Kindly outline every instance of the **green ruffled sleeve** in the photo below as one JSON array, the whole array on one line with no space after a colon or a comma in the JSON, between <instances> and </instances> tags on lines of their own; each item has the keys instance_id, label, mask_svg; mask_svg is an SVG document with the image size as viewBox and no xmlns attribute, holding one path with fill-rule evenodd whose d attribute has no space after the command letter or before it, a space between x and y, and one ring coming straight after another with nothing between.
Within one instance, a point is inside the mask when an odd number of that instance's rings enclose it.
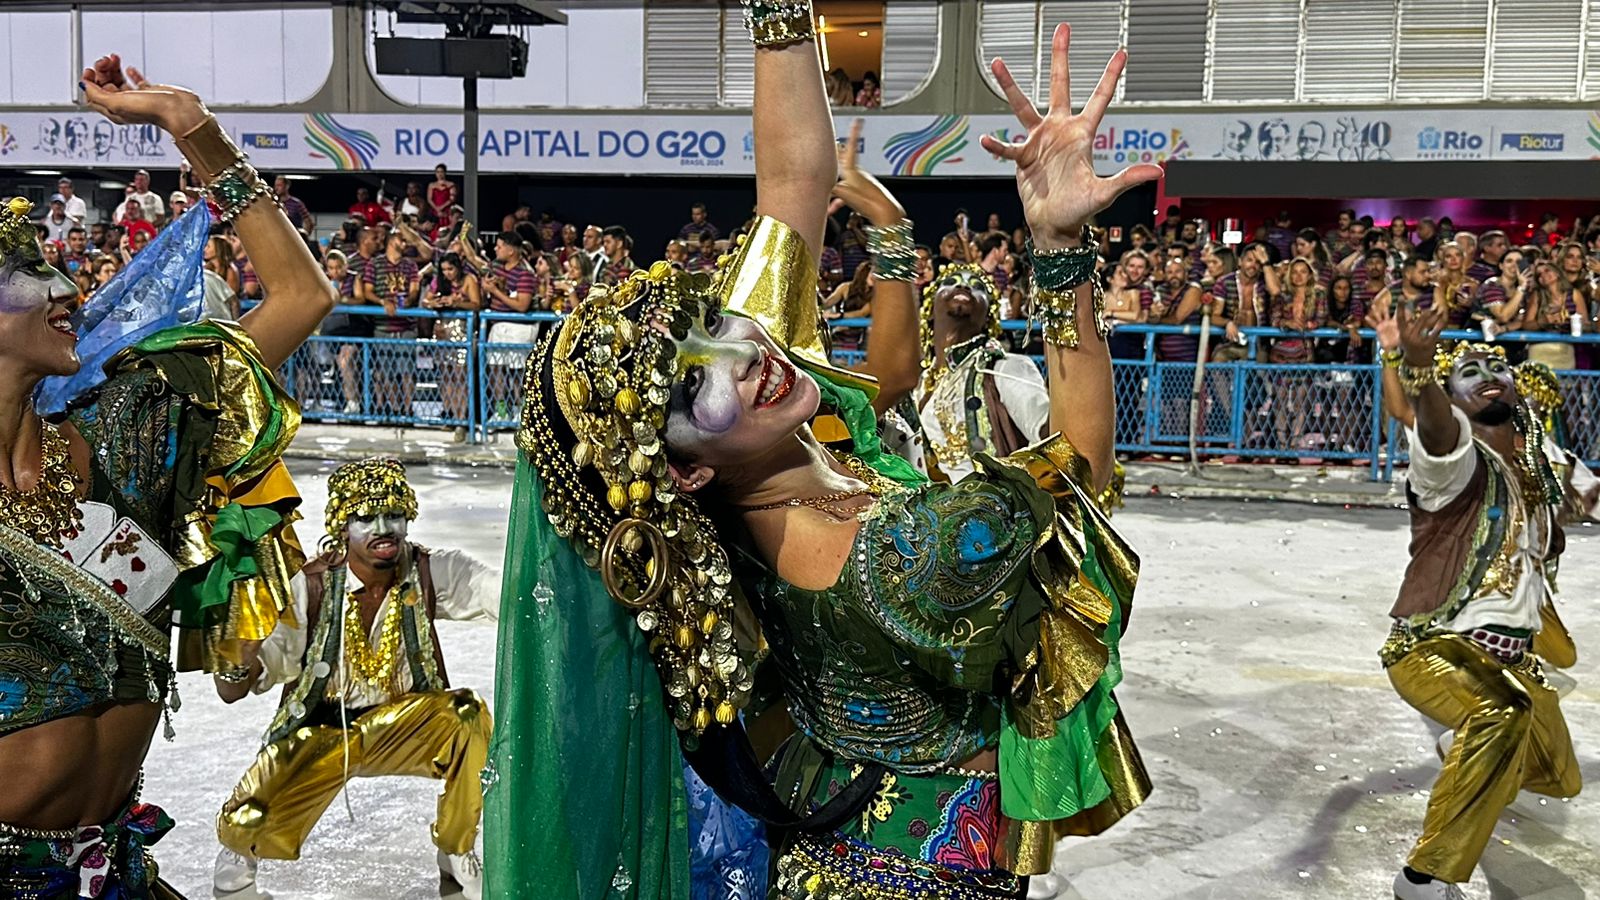
<instances>
[{"instance_id":1,"label":"green ruffled sleeve","mask_svg":"<svg viewBox=\"0 0 1600 900\"><path fill-rule=\"evenodd\" d=\"M1143 802L1151 787L1113 693L1123 677L1118 643L1127 626L1139 565L1137 557L1112 527L1099 497L1091 495L1089 465L1059 434L1001 460L978 457L986 481L1005 484L1028 501L1037 531L1027 581L1006 628L1012 678L1003 708L999 761L1002 812L1010 822L1004 851L1012 870L1025 875L1048 871L1056 839L1068 834L1098 834Z\"/></svg>"}]
</instances>

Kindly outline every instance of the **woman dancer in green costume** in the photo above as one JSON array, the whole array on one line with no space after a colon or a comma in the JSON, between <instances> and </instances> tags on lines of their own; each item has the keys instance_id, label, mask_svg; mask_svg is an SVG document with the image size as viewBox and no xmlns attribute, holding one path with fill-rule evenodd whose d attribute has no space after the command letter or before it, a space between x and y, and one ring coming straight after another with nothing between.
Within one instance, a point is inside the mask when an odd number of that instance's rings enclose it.
<instances>
[{"instance_id":1,"label":"woman dancer in green costume","mask_svg":"<svg viewBox=\"0 0 1600 900\"><path fill-rule=\"evenodd\" d=\"M871 430L871 382L833 368L815 354L815 255L828 193L839 179L807 3L757 3L747 18L756 41L757 225L711 280L657 266L585 301L532 358L509 547L498 669L497 732L486 777L486 894L494 896L690 898L690 856L718 852L716 835L689 832L682 758L722 797L765 821L777 897L983 898L1020 896L1028 874L1047 872L1058 837L1099 832L1142 802L1149 785L1112 694L1138 563L1093 500L1113 477L1111 369L1091 279L1095 247L1084 244L1085 223L1129 186L1160 176L1152 165L1097 178L1090 147L1125 61L1119 50L1081 114L1069 110L1066 27L1054 36L1050 111L1041 117L997 60L994 71L1028 135L1015 145L984 138L985 150L1017 162L1019 191L1035 241L1036 310L1047 339L1053 437L1004 459L980 457L980 473L956 486L930 485L880 453ZM768 760L751 752L740 713L760 708L755 670L772 673L796 730ZM807 425L823 406L850 427L854 453L831 453ZM883 228L874 249L881 278L894 279L909 248L904 229Z\"/></svg>"}]
</instances>

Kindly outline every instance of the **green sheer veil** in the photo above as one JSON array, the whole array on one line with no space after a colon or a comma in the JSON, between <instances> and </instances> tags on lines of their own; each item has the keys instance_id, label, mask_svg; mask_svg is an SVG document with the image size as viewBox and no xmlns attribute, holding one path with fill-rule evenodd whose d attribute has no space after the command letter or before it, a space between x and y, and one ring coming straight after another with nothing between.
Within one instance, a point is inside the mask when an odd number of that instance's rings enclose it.
<instances>
[{"instance_id":1,"label":"green sheer veil","mask_svg":"<svg viewBox=\"0 0 1600 900\"><path fill-rule=\"evenodd\" d=\"M484 777L484 866L486 898L538 897L550 900L687 900L689 884L687 812L677 734L663 703L663 692L645 638L626 610L610 599L599 577L551 527L541 507L543 487L535 467L525 457L518 462L508 534L496 670L495 729Z\"/></svg>"}]
</instances>

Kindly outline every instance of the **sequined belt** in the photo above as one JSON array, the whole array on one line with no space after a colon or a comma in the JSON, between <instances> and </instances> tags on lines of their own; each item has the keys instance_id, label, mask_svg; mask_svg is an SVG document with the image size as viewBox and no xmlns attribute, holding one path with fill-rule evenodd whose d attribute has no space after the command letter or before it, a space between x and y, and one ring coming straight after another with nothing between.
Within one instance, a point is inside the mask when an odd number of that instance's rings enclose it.
<instances>
[{"instance_id":1,"label":"sequined belt","mask_svg":"<svg viewBox=\"0 0 1600 900\"><path fill-rule=\"evenodd\" d=\"M1011 900L1024 896L1024 881L1008 872L962 870L883 851L849 837L835 835L831 837L800 836L777 862L777 897L781 900L830 900L841 897L853 900Z\"/></svg>"},{"instance_id":2,"label":"sequined belt","mask_svg":"<svg viewBox=\"0 0 1600 900\"><path fill-rule=\"evenodd\" d=\"M1476 628L1463 634L1490 654L1506 664L1513 664L1519 661L1527 650L1531 642L1529 637L1512 635L1481 628Z\"/></svg>"}]
</instances>

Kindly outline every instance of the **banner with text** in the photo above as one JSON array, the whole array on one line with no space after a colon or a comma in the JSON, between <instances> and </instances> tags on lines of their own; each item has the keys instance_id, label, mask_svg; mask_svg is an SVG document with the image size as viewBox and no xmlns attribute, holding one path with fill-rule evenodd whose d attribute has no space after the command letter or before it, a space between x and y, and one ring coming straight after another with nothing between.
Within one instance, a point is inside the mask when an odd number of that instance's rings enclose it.
<instances>
[{"instance_id":1,"label":"banner with text","mask_svg":"<svg viewBox=\"0 0 1600 900\"><path fill-rule=\"evenodd\" d=\"M1308 161L1563 160L1600 158L1600 111L1565 109L1438 109L1273 112L1115 112L1107 116L1095 141L1095 166L1105 175L1131 163L1182 160ZM748 114L592 114L552 111L483 114L479 138L480 169L487 173L753 175L754 139ZM260 169L277 172L353 171L424 172L441 162L458 172L466 144L460 115L431 113L371 114L221 113L221 120ZM116 125L91 113L0 113L0 167L176 167L180 158L169 140L152 126ZM920 116L880 114L866 116L861 152L866 169L883 176L1006 176L1012 169L980 148L979 137L987 132L1007 141L1020 136L1019 125L1008 114ZM837 132L848 133L849 116L838 116Z\"/></svg>"}]
</instances>

